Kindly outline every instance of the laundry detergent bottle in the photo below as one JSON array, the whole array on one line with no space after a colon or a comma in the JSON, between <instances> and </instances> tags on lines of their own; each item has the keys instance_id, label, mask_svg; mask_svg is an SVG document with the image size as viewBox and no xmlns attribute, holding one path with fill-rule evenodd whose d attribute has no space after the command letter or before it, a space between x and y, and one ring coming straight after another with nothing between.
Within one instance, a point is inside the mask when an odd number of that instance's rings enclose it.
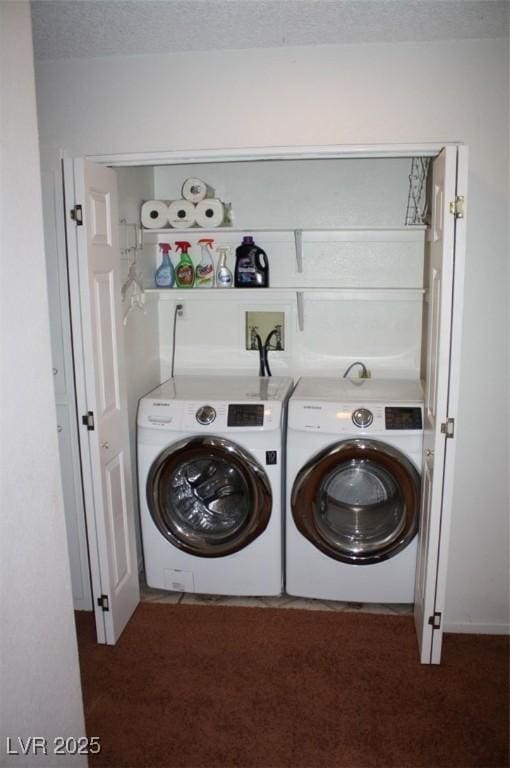
<instances>
[{"instance_id":1,"label":"laundry detergent bottle","mask_svg":"<svg viewBox=\"0 0 510 768\"><path fill-rule=\"evenodd\" d=\"M175 273L169 254L171 247L169 243L159 243L159 247L162 255L162 261L155 274L155 283L158 288L172 288L175 282Z\"/></svg>"},{"instance_id":2,"label":"laundry detergent bottle","mask_svg":"<svg viewBox=\"0 0 510 768\"><path fill-rule=\"evenodd\" d=\"M175 270L176 282L178 288L192 288L195 280L195 271L192 260L187 250L192 246L189 242L183 241L175 241L176 250L181 250L180 260Z\"/></svg>"},{"instance_id":3,"label":"laundry detergent bottle","mask_svg":"<svg viewBox=\"0 0 510 768\"><path fill-rule=\"evenodd\" d=\"M241 245L236 248L236 256L235 273L234 277L235 287L244 288L261 288L269 286L269 265L267 255L264 251L255 244L251 236L244 236Z\"/></svg>"},{"instance_id":4,"label":"laundry detergent bottle","mask_svg":"<svg viewBox=\"0 0 510 768\"><path fill-rule=\"evenodd\" d=\"M213 239L203 238L197 241L201 248L201 262L196 266L195 275L195 287L214 287L214 280L215 276L214 269L214 263L211 251L213 244Z\"/></svg>"},{"instance_id":5,"label":"laundry detergent bottle","mask_svg":"<svg viewBox=\"0 0 510 768\"><path fill-rule=\"evenodd\" d=\"M227 264L227 259L230 252L230 248L227 246L217 248L218 256L218 261L216 273L216 287L221 288L229 288L233 286L233 278L232 273Z\"/></svg>"}]
</instances>

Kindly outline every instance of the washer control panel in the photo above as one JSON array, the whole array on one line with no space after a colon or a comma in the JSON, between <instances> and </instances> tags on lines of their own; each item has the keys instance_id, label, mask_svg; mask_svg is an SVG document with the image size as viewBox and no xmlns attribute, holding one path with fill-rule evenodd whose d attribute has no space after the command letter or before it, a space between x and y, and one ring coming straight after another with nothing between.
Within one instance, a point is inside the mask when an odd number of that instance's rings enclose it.
<instances>
[{"instance_id":1,"label":"washer control panel","mask_svg":"<svg viewBox=\"0 0 510 768\"><path fill-rule=\"evenodd\" d=\"M228 407L228 413L227 426L232 427L262 427L264 424L265 409L263 404L230 404Z\"/></svg>"},{"instance_id":2,"label":"washer control panel","mask_svg":"<svg viewBox=\"0 0 510 768\"><path fill-rule=\"evenodd\" d=\"M195 417L197 422L202 425L208 425L212 423L215 419L217 414L215 409L210 405L202 405L196 412Z\"/></svg>"},{"instance_id":3,"label":"washer control panel","mask_svg":"<svg viewBox=\"0 0 510 768\"><path fill-rule=\"evenodd\" d=\"M369 409L365 408L359 408L354 410L352 414L352 421L354 425L360 428L366 428L372 424L373 420L373 413Z\"/></svg>"}]
</instances>

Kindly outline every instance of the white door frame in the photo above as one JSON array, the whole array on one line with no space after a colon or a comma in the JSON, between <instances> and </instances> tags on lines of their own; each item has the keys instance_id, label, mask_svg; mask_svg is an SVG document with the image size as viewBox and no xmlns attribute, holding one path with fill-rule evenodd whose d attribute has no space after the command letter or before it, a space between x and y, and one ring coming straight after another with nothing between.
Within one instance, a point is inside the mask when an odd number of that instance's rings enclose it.
<instances>
[{"instance_id":1,"label":"white door frame","mask_svg":"<svg viewBox=\"0 0 510 768\"><path fill-rule=\"evenodd\" d=\"M252 161L261 160L287 160L369 158L398 158L418 156L434 157L446 146L454 146L463 151L462 142L456 141L413 144L347 145L314 145L219 149L181 150L161 152L149 152L102 155L88 155L85 159L111 167L144 166ZM462 302L458 295L458 306L453 314L452 341L449 378L452 395L451 408L457 410ZM442 523L437 562L437 579L441 581L441 590L445 589L450 523L450 513ZM453 490L454 450L447 454L445 465L446 486L448 490L446 497L450 508ZM100 582L98 555L91 552L90 557L93 587ZM78 401L82 400L84 377L83 366L77 365L76 379L83 379L75 382ZM83 476L86 503L93 490L87 487L92 478L85 472ZM463 265L457 264L456 269L460 268L457 286L460 291L463 280ZM464 246L465 228L461 228L461 242L457 244ZM438 648L433 661L438 663ZM76 300L76 296L71 296L71 301Z\"/></svg>"},{"instance_id":2,"label":"white door frame","mask_svg":"<svg viewBox=\"0 0 510 768\"><path fill-rule=\"evenodd\" d=\"M392 158L422 156L436 157L444 146L457 146L463 142L446 141L417 144L343 145L304 145L263 147L164 151L165 152L148 152L105 155L90 155L85 158L96 163L119 167L124 166L143 166L253 161L260 160L304 160L309 159Z\"/></svg>"}]
</instances>

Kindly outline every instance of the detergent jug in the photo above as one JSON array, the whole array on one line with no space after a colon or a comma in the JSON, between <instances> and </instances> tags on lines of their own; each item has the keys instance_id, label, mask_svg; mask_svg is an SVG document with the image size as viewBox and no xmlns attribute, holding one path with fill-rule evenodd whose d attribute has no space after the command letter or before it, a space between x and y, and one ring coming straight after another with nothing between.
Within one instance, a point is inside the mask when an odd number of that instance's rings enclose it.
<instances>
[{"instance_id":1,"label":"detergent jug","mask_svg":"<svg viewBox=\"0 0 510 768\"><path fill-rule=\"evenodd\" d=\"M251 236L244 236L241 245L236 248L236 259L234 275L234 281L235 287L244 288L256 288L269 286L269 266L267 254L255 244Z\"/></svg>"}]
</instances>

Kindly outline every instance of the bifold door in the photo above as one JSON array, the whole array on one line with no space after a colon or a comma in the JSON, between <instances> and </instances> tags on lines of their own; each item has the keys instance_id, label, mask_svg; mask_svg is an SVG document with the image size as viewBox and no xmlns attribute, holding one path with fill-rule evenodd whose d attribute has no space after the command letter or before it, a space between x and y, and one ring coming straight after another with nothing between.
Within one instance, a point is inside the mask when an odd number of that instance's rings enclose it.
<instances>
[{"instance_id":1,"label":"bifold door","mask_svg":"<svg viewBox=\"0 0 510 768\"><path fill-rule=\"evenodd\" d=\"M64 163L66 216L74 357L79 418L81 456L93 596L98 642L112 644L116 642L139 601L139 587L134 524L133 492L130 459L121 310L120 261L119 251L116 176L112 169L81 160Z\"/></svg>"},{"instance_id":2,"label":"bifold door","mask_svg":"<svg viewBox=\"0 0 510 768\"><path fill-rule=\"evenodd\" d=\"M446 587L446 574L452 505L455 445L455 424L458 402L463 284L465 248L465 212L467 177L467 148L445 147L433 162L431 196L431 220L426 257L426 302L425 306L426 344L424 426L424 455L422 469L422 498L415 594L415 621L422 663L440 663Z\"/></svg>"}]
</instances>

